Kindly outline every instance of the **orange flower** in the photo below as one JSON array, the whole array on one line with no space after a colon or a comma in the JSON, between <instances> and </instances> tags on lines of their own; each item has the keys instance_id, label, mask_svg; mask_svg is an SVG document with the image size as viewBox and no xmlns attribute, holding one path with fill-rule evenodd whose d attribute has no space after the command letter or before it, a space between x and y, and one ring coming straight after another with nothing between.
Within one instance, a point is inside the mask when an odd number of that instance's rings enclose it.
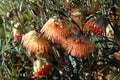
<instances>
[{"instance_id":1,"label":"orange flower","mask_svg":"<svg viewBox=\"0 0 120 80\"><path fill-rule=\"evenodd\" d=\"M22 37L22 41L24 48L25 46L27 50L33 53L48 53L48 52L50 48L49 42L45 39L41 37L40 36L34 29L33 31L31 31L26 34Z\"/></svg>"},{"instance_id":2,"label":"orange flower","mask_svg":"<svg viewBox=\"0 0 120 80\"><path fill-rule=\"evenodd\" d=\"M68 38L62 46L64 47L62 48L64 48L69 52L67 53L71 53L69 54L76 57L81 57L89 55L89 53L93 52L94 50L95 52L95 49L91 43L90 42L86 42L80 39Z\"/></svg>"},{"instance_id":3,"label":"orange flower","mask_svg":"<svg viewBox=\"0 0 120 80\"><path fill-rule=\"evenodd\" d=\"M116 60L120 61L120 52L116 52L113 54L116 59Z\"/></svg>"},{"instance_id":4,"label":"orange flower","mask_svg":"<svg viewBox=\"0 0 120 80\"><path fill-rule=\"evenodd\" d=\"M58 42L60 42L67 37L70 36L68 29L68 27L63 23L61 22L63 21L59 21L54 18L50 18L43 27L40 32L42 33L44 37L49 39L50 40Z\"/></svg>"},{"instance_id":5,"label":"orange flower","mask_svg":"<svg viewBox=\"0 0 120 80\"><path fill-rule=\"evenodd\" d=\"M33 74L37 79L39 77L40 78L44 77L51 71L52 67L47 61L46 58L41 57L41 58L38 59L33 63L34 67L33 66L34 70Z\"/></svg>"}]
</instances>

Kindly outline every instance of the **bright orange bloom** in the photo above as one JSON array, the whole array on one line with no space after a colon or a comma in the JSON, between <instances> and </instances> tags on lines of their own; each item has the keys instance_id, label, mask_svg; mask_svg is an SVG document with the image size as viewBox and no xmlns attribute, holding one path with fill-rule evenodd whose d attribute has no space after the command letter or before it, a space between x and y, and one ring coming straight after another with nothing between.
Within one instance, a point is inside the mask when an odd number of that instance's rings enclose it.
<instances>
[{"instance_id":1,"label":"bright orange bloom","mask_svg":"<svg viewBox=\"0 0 120 80\"><path fill-rule=\"evenodd\" d=\"M76 57L83 57L89 55L89 53L93 52L94 50L95 52L95 49L91 43L90 42L86 42L80 39L77 39L77 40L73 38L68 38L62 46L64 47L62 48L64 48L69 52L67 53L71 53L69 54Z\"/></svg>"},{"instance_id":2,"label":"bright orange bloom","mask_svg":"<svg viewBox=\"0 0 120 80\"><path fill-rule=\"evenodd\" d=\"M42 37L40 37L39 33L38 33L34 30L32 31L31 31L26 34L22 37L22 42L24 47L29 51L33 53L48 53L48 52L50 48L49 42L45 39Z\"/></svg>"},{"instance_id":3,"label":"bright orange bloom","mask_svg":"<svg viewBox=\"0 0 120 80\"><path fill-rule=\"evenodd\" d=\"M44 37L49 39L50 40L57 42L60 42L67 37L71 36L70 35L68 29L68 27L61 21L59 21L54 18L50 18L43 27L40 32L42 33Z\"/></svg>"},{"instance_id":4,"label":"bright orange bloom","mask_svg":"<svg viewBox=\"0 0 120 80\"><path fill-rule=\"evenodd\" d=\"M47 61L45 57L44 59L43 57L41 58L36 60L33 65L35 66L33 67L34 69L33 75L37 78L39 77L40 78L44 77L51 71L52 67Z\"/></svg>"}]
</instances>

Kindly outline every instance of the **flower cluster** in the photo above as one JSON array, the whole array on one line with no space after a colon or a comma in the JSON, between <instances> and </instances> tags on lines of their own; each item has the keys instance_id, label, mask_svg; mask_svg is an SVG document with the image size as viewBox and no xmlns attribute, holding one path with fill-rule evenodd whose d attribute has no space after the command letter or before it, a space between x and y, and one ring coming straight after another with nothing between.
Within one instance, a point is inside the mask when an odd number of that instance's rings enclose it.
<instances>
[{"instance_id":1,"label":"flower cluster","mask_svg":"<svg viewBox=\"0 0 120 80\"><path fill-rule=\"evenodd\" d=\"M33 75L38 78L41 78L45 76L51 71L52 67L50 63L48 58L47 57L49 57L49 56L45 53L49 53L49 52L51 48L51 47L48 41L49 40L59 44L60 45L71 55L79 58L86 56L88 56L90 52L91 53L95 51L95 49L91 42L89 41L87 41L81 38L77 39L76 39L71 35L69 31L69 27L61 20L58 19L54 17L55 18L50 18L44 25L40 31L38 32L34 30L27 33L23 36L21 41L23 45L32 55L33 52L36 57L38 59L33 61L34 70ZM74 27L73 25L71 29L74 29ZM73 31L75 33L76 28L75 30L70 30ZM46 55L48 56L46 57L45 57Z\"/></svg>"},{"instance_id":2,"label":"flower cluster","mask_svg":"<svg viewBox=\"0 0 120 80\"><path fill-rule=\"evenodd\" d=\"M79 38L79 40L73 38L70 34L69 29L68 31L68 27L65 23L64 25L64 22L57 20L54 18L50 18L43 27L40 32L44 35L43 36L49 40L55 41L56 42L60 44L60 46L61 44L63 48L67 50L70 55L77 57L83 57L94 51L95 51L95 49L91 42L89 41L84 41L83 39ZM75 29L73 28L75 27L76 29L76 26L73 26L72 27L71 29ZM70 30L72 31L74 30Z\"/></svg>"}]
</instances>

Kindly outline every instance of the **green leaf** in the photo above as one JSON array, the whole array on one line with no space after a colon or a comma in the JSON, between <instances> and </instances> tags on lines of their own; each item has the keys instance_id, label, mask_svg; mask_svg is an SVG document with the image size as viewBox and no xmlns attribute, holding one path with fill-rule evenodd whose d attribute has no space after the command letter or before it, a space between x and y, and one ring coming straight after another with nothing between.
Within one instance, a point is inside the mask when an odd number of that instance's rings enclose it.
<instances>
[{"instance_id":1,"label":"green leaf","mask_svg":"<svg viewBox=\"0 0 120 80\"><path fill-rule=\"evenodd\" d=\"M120 75L120 73L116 73L110 80L117 80Z\"/></svg>"},{"instance_id":2,"label":"green leaf","mask_svg":"<svg viewBox=\"0 0 120 80\"><path fill-rule=\"evenodd\" d=\"M116 25L115 28L115 36L116 40L120 41L120 26L118 25Z\"/></svg>"},{"instance_id":3,"label":"green leaf","mask_svg":"<svg viewBox=\"0 0 120 80\"><path fill-rule=\"evenodd\" d=\"M26 13L23 13L23 17L27 20L30 20L31 18L30 14L28 12L24 12Z\"/></svg>"},{"instance_id":4,"label":"green leaf","mask_svg":"<svg viewBox=\"0 0 120 80\"><path fill-rule=\"evenodd\" d=\"M3 21L1 16L0 18L0 36L1 38L1 34L4 33L3 30L4 32L3 27Z\"/></svg>"}]
</instances>

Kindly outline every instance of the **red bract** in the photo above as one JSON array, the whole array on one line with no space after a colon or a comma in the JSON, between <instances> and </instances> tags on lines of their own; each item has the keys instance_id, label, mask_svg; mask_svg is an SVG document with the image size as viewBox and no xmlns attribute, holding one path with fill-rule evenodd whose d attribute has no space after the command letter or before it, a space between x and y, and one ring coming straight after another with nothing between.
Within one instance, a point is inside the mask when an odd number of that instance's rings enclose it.
<instances>
[{"instance_id":1,"label":"red bract","mask_svg":"<svg viewBox=\"0 0 120 80\"><path fill-rule=\"evenodd\" d=\"M15 34L14 37L14 41L16 41L20 39L22 37L19 35Z\"/></svg>"},{"instance_id":2,"label":"red bract","mask_svg":"<svg viewBox=\"0 0 120 80\"><path fill-rule=\"evenodd\" d=\"M45 76L50 72L52 68L51 65L46 65L46 66L37 72L36 71L33 75L38 78L38 77L42 77L41 78Z\"/></svg>"},{"instance_id":3,"label":"red bract","mask_svg":"<svg viewBox=\"0 0 120 80\"><path fill-rule=\"evenodd\" d=\"M34 69L33 75L37 78L39 77L40 78L44 77L50 72L52 68L51 64L49 64L48 59L42 56L40 56L38 60L37 58L36 62L35 60L33 64L34 65L33 69Z\"/></svg>"},{"instance_id":4,"label":"red bract","mask_svg":"<svg viewBox=\"0 0 120 80\"><path fill-rule=\"evenodd\" d=\"M84 29L85 31L89 31L95 35L100 36L102 36L104 32L103 33L103 29L96 25L95 22L96 21L89 21L85 24Z\"/></svg>"}]
</instances>

